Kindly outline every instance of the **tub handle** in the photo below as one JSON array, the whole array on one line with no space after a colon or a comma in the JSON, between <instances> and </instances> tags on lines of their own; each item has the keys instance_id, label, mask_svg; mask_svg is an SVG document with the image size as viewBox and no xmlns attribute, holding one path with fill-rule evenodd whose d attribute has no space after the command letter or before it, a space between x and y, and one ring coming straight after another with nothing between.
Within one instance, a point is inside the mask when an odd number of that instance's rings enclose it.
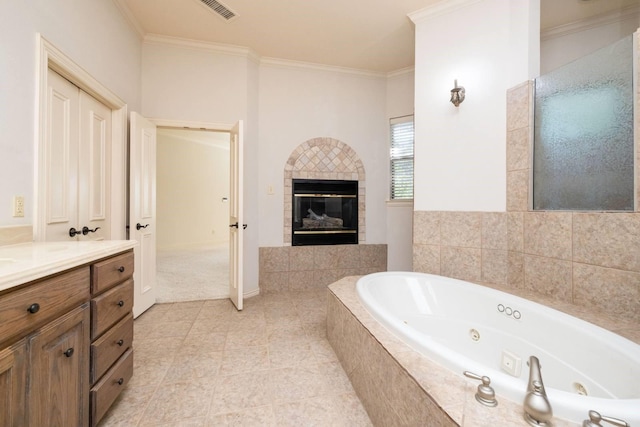
<instances>
[{"instance_id":1,"label":"tub handle","mask_svg":"<svg viewBox=\"0 0 640 427\"><path fill-rule=\"evenodd\" d=\"M614 425L622 427L631 427L628 423L620 419L600 415L597 411L590 410L588 414L590 419L583 422L583 427L602 427L601 421L605 421Z\"/></svg>"},{"instance_id":2,"label":"tub handle","mask_svg":"<svg viewBox=\"0 0 640 427\"><path fill-rule=\"evenodd\" d=\"M462 372L466 377L477 380L481 381L481 384L478 385L477 391L475 395L476 400L483 405L490 407L495 407L498 403L495 396L495 391L490 385L491 379L487 376L481 376L477 374L467 371Z\"/></svg>"}]
</instances>

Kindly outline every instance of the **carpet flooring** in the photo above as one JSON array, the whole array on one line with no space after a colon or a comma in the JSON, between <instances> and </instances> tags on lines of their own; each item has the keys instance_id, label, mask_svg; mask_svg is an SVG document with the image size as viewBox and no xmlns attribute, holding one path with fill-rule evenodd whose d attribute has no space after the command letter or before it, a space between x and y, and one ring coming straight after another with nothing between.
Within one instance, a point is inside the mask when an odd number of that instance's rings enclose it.
<instances>
[{"instance_id":1,"label":"carpet flooring","mask_svg":"<svg viewBox=\"0 0 640 427\"><path fill-rule=\"evenodd\" d=\"M218 244L220 245L176 251L158 251L157 258L157 303L192 301L227 298L229 293L229 249L228 244Z\"/></svg>"}]
</instances>

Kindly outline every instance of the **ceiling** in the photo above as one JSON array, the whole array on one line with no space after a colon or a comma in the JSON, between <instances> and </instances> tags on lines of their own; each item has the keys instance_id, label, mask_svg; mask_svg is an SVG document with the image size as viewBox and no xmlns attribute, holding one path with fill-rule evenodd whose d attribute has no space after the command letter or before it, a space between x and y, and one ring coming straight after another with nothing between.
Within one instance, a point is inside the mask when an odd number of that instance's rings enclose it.
<instances>
[{"instance_id":1,"label":"ceiling","mask_svg":"<svg viewBox=\"0 0 640 427\"><path fill-rule=\"evenodd\" d=\"M437 3L443 0L325 0L321 1L297 0L217 0L237 15L233 20L226 21L197 0L114 0L129 16L143 35L152 34L247 47L262 57L290 60L381 72L390 72L412 66L414 62L414 27L407 14ZM541 30L547 29L640 4L640 0L541 0Z\"/></svg>"}]
</instances>

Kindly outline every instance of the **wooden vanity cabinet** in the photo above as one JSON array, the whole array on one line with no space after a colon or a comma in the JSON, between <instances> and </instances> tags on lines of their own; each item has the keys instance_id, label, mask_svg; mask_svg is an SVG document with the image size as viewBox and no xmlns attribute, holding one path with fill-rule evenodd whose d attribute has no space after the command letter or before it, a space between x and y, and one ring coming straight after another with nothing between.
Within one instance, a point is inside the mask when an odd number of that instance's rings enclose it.
<instances>
[{"instance_id":1,"label":"wooden vanity cabinet","mask_svg":"<svg viewBox=\"0 0 640 427\"><path fill-rule=\"evenodd\" d=\"M0 408L0 426L42 426L47 425L86 426L89 419L89 339L90 335L89 282L89 266L83 266L11 289L0 294Z\"/></svg>"},{"instance_id":2,"label":"wooden vanity cabinet","mask_svg":"<svg viewBox=\"0 0 640 427\"><path fill-rule=\"evenodd\" d=\"M132 314L133 300L133 252L130 251L95 263L91 267L91 370L90 375L92 387L90 392L91 408L90 425L96 426L116 398L129 382L133 373L133 318Z\"/></svg>"},{"instance_id":3,"label":"wooden vanity cabinet","mask_svg":"<svg viewBox=\"0 0 640 427\"><path fill-rule=\"evenodd\" d=\"M48 426L83 427L97 424L132 376L133 370L133 318L131 313L133 301L133 251L129 251L5 290L0 292L0 427Z\"/></svg>"},{"instance_id":4,"label":"wooden vanity cabinet","mask_svg":"<svg viewBox=\"0 0 640 427\"><path fill-rule=\"evenodd\" d=\"M27 346L26 339L22 339L17 343L0 351L0 426L16 427L24 425L26 409L26 389L27 377L26 360Z\"/></svg>"}]
</instances>

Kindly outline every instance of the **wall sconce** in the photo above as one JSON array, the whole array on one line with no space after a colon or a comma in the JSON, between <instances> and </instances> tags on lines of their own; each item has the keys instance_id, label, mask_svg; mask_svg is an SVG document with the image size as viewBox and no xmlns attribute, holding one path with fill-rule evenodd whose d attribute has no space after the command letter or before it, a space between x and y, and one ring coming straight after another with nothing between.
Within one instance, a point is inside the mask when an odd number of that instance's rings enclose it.
<instances>
[{"instance_id":1,"label":"wall sconce","mask_svg":"<svg viewBox=\"0 0 640 427\"><path fill-rule=\"evenodd\" d=\"M457 78L455 81L454 79L454 87L451 91L451 95L450 102L454 104L455 107L457 107L464 101L465 97L465 91L464 87L460 86L458 86L457 82Z\"/></svg>"}]
</instances>

